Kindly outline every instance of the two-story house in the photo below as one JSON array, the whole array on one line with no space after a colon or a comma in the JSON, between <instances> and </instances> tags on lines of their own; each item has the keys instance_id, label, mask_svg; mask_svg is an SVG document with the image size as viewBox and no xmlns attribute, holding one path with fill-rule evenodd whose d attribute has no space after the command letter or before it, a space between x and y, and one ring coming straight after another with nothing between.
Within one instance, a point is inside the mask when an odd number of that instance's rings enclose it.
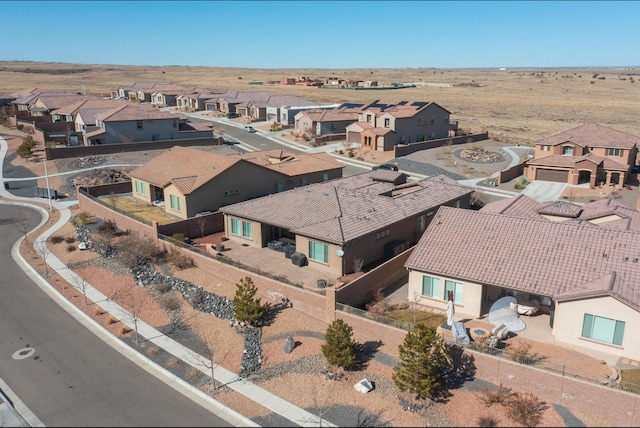
<instances>
[{"instance_id":1,"label":"two-story house","mask_svg":"<svg viewBox=\"0 0 640 428\"><path fill-rule=\"evenodd\" d=\"M526 162L525 176L530 180L539 180L559 182L575 185L588 183L592 188L598 185L609 185L624 186L630 169L635 165L640 137L592 123L587 123L580 126L545 137L536 143L534 159Z\"/></svg>"},{"instance_id":2,"label":"two-story house","mask_svg":"<svg viewBox=\"0 0 640 428\"><path fill-rule=\"evenodd\" d=\"M450 112L434 102L386 101L377 100L361 109L357 121L346 128L348 142L360 143L362 149L369 150L385 151L392 150L395 145L448 137L454 135L457 129L457 124L450 123Z\"/></svg>"}]
</instances>

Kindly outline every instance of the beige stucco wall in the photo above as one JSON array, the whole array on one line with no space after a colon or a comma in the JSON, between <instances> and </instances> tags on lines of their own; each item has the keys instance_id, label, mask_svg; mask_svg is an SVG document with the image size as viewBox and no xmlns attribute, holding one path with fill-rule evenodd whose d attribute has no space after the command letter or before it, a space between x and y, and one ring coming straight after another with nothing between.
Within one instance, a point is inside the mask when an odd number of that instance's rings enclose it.
<instances>
[{"instance_id":1,"label":"beige stucco wall","mask_svg":"<svg viewBox=\"0 0 640 428\"><path fill-rule=\"evenodd\" d=\"M556 341L583 348L622 357L628 357L634 359L640 359L640 342L637 338L636 326L640 326L640 313L610 296L596 298L557 303L555 312L553 333ZM584 315L585 313L626 322L622 347L587 339L581 337Z\"/></svg>"},{"instance_id":2,"label":"beige stucco wall","mask_svg":"<svg viewBox=\"0 0 640 428\"><path fill-rule=\"evenodd\" d=\"M597 155L611 159L624 165L631 165L633 161L631 158L632 150L628 149L620 149L622 155L618 156L608 156L608 148L594 147L591 148L591 152Z\"/></svg>"},{"instance_id":3,"label":"beige stucco wall","mask_svg":"<svg viewBox=\"0 0 640 428\"><path fill-rule=\"evenodd\" d=\"M419 271L409 270L408 294L407 299L413 302L414 296L418 296L417 303L423 305L440 309L447 310L447 300L445 294L445 280L451 280L463 284L463 304L455 304L455 319L460 319L466 316L474 318L481 316L482 300L482 290L483 286L480 284L469 282L432 274L427 274ZM436 278L440 278L440 299L435 299L422 296L422 284L424 275L428 275Z\"/></svg>"},{"instance_id":4,"label":"beige stucco wall","mask_svg":"<svg viewBox=\"0 0 640 428\"><path fill-rule=\"evenodd\" d=\"M164 189L165 210L166 212L184 219L188 218L187 213L187 206L185 197L181 194L173 184L171 184ZM176 196L179 201L179 208L178 210L171 208L171 195Z\"/></svg>"},{"instance_id":5,"label":"beige stucco wall","mask_svg":"<svg viewBox=\"0 0 640 428\"><path fill-rule=\"evenodd\" d=\"M225 236L230 240L250 245L258 248L262 248L262 236L261 223L239 217L232 216L224 214L224 224ZM241 221L245 221L251 223L252 238L250 239L242 236L231 234L231 220L233 217Z\"/></svg>"},{"instance_id":6,"label":"beige stucco wall","mask_svg":"<svg viewBox=\"0 0 640 428\"><path fill-rule=\"evenodd\" d=\"M317 239L311 239L307 237L299 235L296 235L296 251L305 254L307 257L309 264L329 269L338 276L342 276L342 269L343 257L338 256L336 253L337 250L342 250L341 246L334 244L323 242ZM313 241L324 244L328 246L328 264L316 261L309 258L309 241Z\"/></svg>"},{"instance_id":7,"label":"beige stucco wall","mask_svg":"<svg viewBox=\"0 0 640 428\"><path fill-rule=\"evenodd\" d=\"M152 201L151 189L149 183L145 182L141 180L135 179L132 178L132 193L133 197L147 203L153 202ZM145 190L145 194L141 194L136 191L136 181L141 183Z\"/></svg>"}]
</instances>

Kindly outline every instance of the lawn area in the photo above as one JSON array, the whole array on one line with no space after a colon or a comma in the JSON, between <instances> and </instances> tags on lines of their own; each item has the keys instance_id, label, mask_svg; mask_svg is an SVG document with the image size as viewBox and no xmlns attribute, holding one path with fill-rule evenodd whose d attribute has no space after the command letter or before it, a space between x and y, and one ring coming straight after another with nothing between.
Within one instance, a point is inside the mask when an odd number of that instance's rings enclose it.
<instances>
[{"instance_id":1,"label":"lawn area","mask_svg":"<svg viewBox=\"0 0 640 428\"><path fill-rule=\"evenodd\" d=\"M416 310L415 315L416 323L421 323L436 328L443 324L446 320L444 316L430 312L420 310ZM398 309L387 312L385 316L401 321L413 323L414 319L414 311L410 309Z\"/></svg>"},{"instance_id":2,"label":"lawn area","mask_svg":"<svg viewBox=\"0 0 640 428\"><path fill-rule=\"evenodd\" d=\"M117 210L126 214L129 216L149 224L153 221L157 221L159 225L167 224L182 220L179 217L173 216L165 212L163 208L153 206L149 207L143 202L129 195L111 195L99 198L101 202L116 209Z\"/></svg>"}]
</instances>

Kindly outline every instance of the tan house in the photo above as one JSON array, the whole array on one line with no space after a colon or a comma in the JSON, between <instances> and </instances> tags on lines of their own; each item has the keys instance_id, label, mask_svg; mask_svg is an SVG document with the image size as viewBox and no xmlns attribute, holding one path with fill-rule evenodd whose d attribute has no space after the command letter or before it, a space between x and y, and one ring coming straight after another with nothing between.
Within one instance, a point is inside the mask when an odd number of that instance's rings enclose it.
<instances>
[{"instance_id":1,"label":"tan house","mask_svg":"<svg viewBox=\"0 0 640 428\"><path fill-rule=\"evenodd\" d=\"M133 100L137 100L141 102L150 102L151 94L154 90L154 88L165 86L170 84L166 82L137 82L127 85L121 86L111 91L111 98L119 98Z\"/></svg>"},{"instance_id":2,"label":"tan house","mask_svg":"<svg viewBox=\"0 0 640 428\"><path fill-rule=\"evenodd\" d=\"M315 136L319 136L331 134L345 134L347 125L357 122L360 110L365 104L344 104L336 108L318 108L301 111L295 115L295 128L300 132L310 132Z\"/></svg>"},{"instance_id":3,"label":"tan house","mask_svg":"<svg viewBox=\"0 0 640 428\"><path fill-rule=\"evenodd\" d=\"M398 254L417 243L439 206L446 205L468 208L473 190L443 175L433 176L414 182L407 182L405 174L393 171L377 170L255 199L221 208L225 218L225 235L230 239L260 248L267 247L270 242L284 238L295 244L296 252L303 254L309 263L327 268L338 276L354 272L354 265L361 263L365 266L376 263Z\"/></svg>"},{"instance_id":4,"label":"tan house","mask_svg":"<svg viewBox=\"0 0 640 428\"><path fill-rule=\"evenodd\" d=\"M577 127L557 133L538 141L535 147L535 157L526 163L525 175L530 181L537 180L560 182L575 185L587 183L593 188L599 185L614 185L622 187L626 182L629 171L635 164L640 137L635 136L600 125L592 123L588 123Z\"/></svg>"},{"instance_id":5,"label":"tan house","mask_svg":"<svg viewBox=\"0 0 640 428\"><path fill-rule=\"evenodd\" d=\"M167 212L181 218L190 218L203 211L217 211L220 207L309 184L330 180L341 177L344 166L325 153L315 154L296 154L282 150L271 150L228 155L222 155L190 148L176 146L131 172L133 197L148 203L158 200L163 201Z\"/></svg>"},{"instance_id":6,"label":"tan house","mask_svg":"<svg viewBox=\"0 0 640 428\"><path fill-rule=\"evenodd\" d=\"M592 220L572 221L555 221L544 218L554 207L549 206L537 218L443 207L438 211L405 265L409 272L408 296L419 295L418 303L446 310L448 292L453 292L456 316L476 318L485 315L492 303L502 296L512 295L522 304L538 303L540 312L549 314L550 332L556 342L617 356L636 358L640 355L640 343L634 333L640 326L640 237L639 231L610 227L603 227Z\"/></svg>"},{"instance_id":7,"label":"tan house","mask_svg":"<svg viewBox=\"0 0 640 428\"><path fill-rule=\"evenodd\" d=\"M433 102L387 101L379 100L363 107L360 111L356 122L346 127L347 141L361 144L361 148L366 150L387 151L392 150L395 145L449 137L454 135L457 131L457 123L450 123L450 112Z\"/></svg>"}]
</instances>

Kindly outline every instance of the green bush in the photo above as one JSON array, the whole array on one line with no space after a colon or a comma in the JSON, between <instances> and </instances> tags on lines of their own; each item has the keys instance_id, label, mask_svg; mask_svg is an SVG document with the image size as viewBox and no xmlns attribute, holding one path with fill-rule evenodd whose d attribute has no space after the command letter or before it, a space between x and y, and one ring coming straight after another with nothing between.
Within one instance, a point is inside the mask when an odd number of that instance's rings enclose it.
<instances>
[{"instance_id":1,"label":"green bush","mask_svg":"<svg viewBox=\"0 0 640 428\"><path fill-rule=\"evenodd\" d=\"M356 156L355 155L353 151L349 151L348 154L348 156L352 158L352 157Z\"/></svg>"},{"instance_id":2,"label":"green bush","mask_svg":"<svg viewBox=\"0 0 640 428\"><path fill-rule=\"evenodd\" d=\"M177 241L176 245L181 246L182 246L185 241L186 237L185 237L184 233L175 233L170 237L174 240Z\"/></svg>"},{"instance_id":3,"label":"green bush","mask_svg":"<svg viewBox=\"0 0 640 428\"><path fill-rule=\"evenodd\" d=\"M22 143L17 149L17 153L20 157L24 158L28 158L32 156L32 147L30 146L26 143Z\"/></svg>"},{"instance_id":4,"label":"green bush","mask_svg":"<svg viewBox=\"0 0 640 428\"><path fill-rule=\"evenodd\" d=\"M81 226L85 226L93 222L93 218L91 214L85 211L79 213L71 219L71 223L75 226L79 227Z\"/></svg>"},{"instance_id":5,"label":"green bush","mask_svg":"<svg viewBox=\"0 0 640 428\"><path fill-rule=\"evenodd\" d=\"M246 322L251 325L254 325L262 319L266 314L270 307L269 303L262 304L260 298L254 298L258 290L249 276L241 279L239 284L236 284L236 291L234 297L234 317L239 321Z\"/></svg>"},{"instance_id":6,"label":"green bush","mask_svg":"<svg viewBox=\"0 0 640 428\"><path fill-rule=\"evenodd\" d=\"M514 188L518 190L524 189L529 183L529 182L526 177L522 177L514 184Z\"/></svg>"},{"instance_id":7,"label":"green bush","mask_svg":"<svg viewBox=\"0 0 640 428\"><path fill-rule=\"evenodd\" d=\"M24 129L24 125L23 124L19 124L16 126L17 130L22 131Z\"/></svg>"}]
</instances>

